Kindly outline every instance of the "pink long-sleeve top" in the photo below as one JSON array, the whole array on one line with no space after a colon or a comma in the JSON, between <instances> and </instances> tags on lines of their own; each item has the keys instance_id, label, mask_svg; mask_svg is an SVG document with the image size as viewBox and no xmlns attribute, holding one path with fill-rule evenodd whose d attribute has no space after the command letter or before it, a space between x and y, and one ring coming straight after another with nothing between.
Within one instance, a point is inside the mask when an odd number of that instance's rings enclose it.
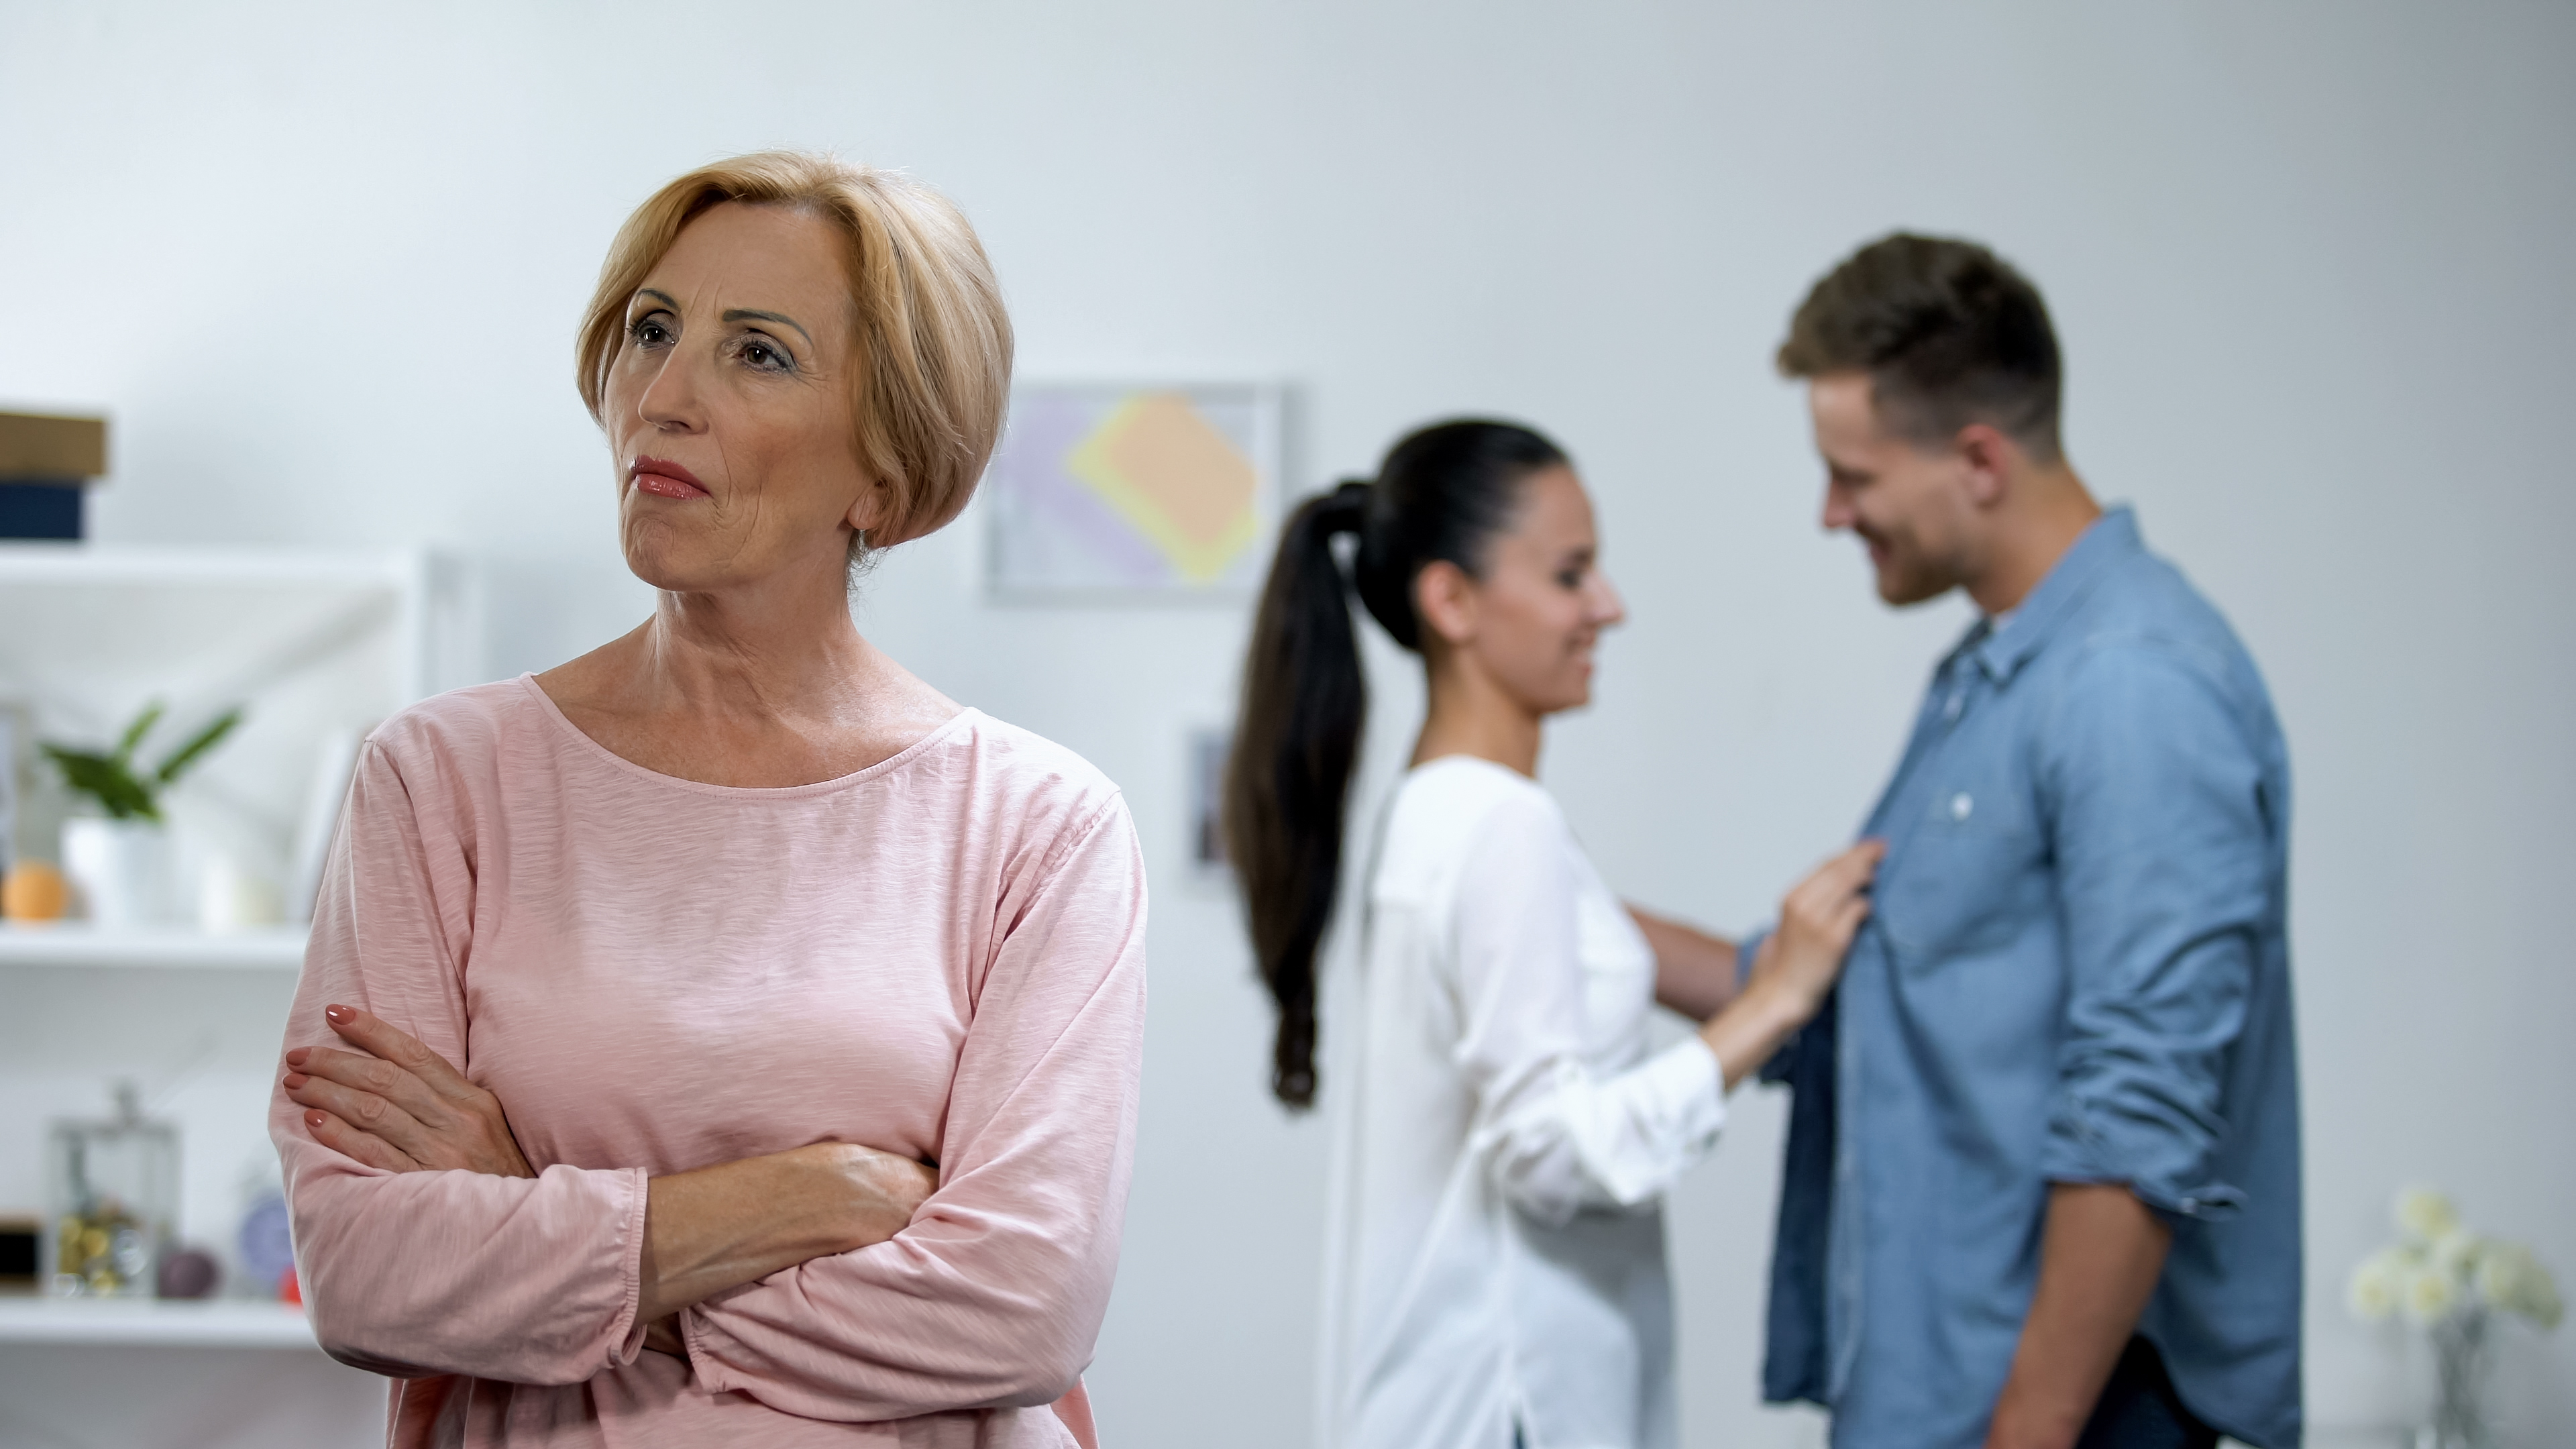
<instances>
[{"instance_id":1,"label":"pink long-sleeve top","mask_svg":"<svg viewBox=\"0 0 2576 1449\"><path fill-rule=\"evenodd\" d=\"M500 1098L536 1179L371 1169L315 1143L281 1088L270 1121L286 1172L302 1289L319 1340L336 1358L397 1377L388 1435L394 1445L1062 1445L1072 1441L1050 1404L1079 1382L1110 1293L1132 1156L1144 1011L1145 878L1131 823L1115 787L1070 751L968 710L893 758L843 779L781 790L714 787L648 772L591 741L527 678L438 696L390 720L366 744L328 868L285 1044L334 1044L323 1007L354 1003L413 1034ZM649 1178L831 1139L937 1161L939 1187L890 1241L796 1266L683 1311L687 1359L642 1350L639 1272Z\"/></svg>"}]
</instances>

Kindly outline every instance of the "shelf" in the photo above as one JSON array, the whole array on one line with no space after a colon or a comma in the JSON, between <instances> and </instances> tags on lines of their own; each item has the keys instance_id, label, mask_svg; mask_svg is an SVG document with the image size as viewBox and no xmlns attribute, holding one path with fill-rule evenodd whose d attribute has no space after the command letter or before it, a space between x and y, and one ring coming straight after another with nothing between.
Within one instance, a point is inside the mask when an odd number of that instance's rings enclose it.
<instances>
[{"instance_id":1,"label":"shelf","mask_svg":"<svg viewBox=\"0 0 2576 1449\"><path fill-rule=\"evenodd\" d=\"M30 1344L261 1348L319 1350L303 1309L285 1304L234 1300L183 1302L151 1300L94 1300L35 1298L0 1298L0 1344Z\"/></svg>"},{"instance_id":2,"label":"shelf","mask_svg":"<svg viewBox=\"0 0 2576 1449\"><path fill-rule=\"evenodd\" d=\"M0 966L171 969L238 969L300 971L308 934L302 926L271 927L217 934L182 928L102 931L77 921L40 925L0 924Z\"/></svg>"},{"instance_id":3,"label":"shelf","mask_svg":"<svg viewBox=\"0 0 2576 1449\"><path fill-rule=\"evenodd\" d=\"M247 547L217 548L13 540L0 543L0 585L28 584L166 588L189 588L209 585L383 587L407 587L424 567L421 554L399 551L364 551Z\"/></svg>"}]
</instances>

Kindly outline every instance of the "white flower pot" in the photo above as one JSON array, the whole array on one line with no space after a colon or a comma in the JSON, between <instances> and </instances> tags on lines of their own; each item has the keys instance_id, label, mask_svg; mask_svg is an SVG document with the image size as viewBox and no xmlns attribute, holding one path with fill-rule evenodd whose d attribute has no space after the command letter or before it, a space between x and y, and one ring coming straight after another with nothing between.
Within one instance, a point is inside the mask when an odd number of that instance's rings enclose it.
<instances>
[{"instance_id":1,"label":"white flower pot","mask_svg":"<svg viewBox=\"0 0 2576 1449\"><path fill-rule=\"evenodd\" d=\"M63 867L87 918L101 928L116 929L159 925L167 919L169 895L169 843L165 828L151 821L76 817L64 822L62 836Z\"/></svg>"},{"instance_id":2,"label":"white flower pot","mask_svg":"<svg viewBox=\"0 0 2576 1449\"><path fill-rule=\"evenodd\" d=\"M231 855L215 854L206 861L200 880L197 909L199 929L212 934L256 929L277 924L281 916L275 890L266 880L252 873Z\"/></svg>"}]
</instances>

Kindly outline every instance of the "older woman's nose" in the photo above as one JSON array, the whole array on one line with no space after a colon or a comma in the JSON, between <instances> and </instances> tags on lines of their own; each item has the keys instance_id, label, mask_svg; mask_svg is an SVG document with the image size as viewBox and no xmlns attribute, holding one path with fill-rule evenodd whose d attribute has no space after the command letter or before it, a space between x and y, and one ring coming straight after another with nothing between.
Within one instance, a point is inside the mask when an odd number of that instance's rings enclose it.
<instances>
[{"instance_id":1,"label":"older woman's nose","mask_svg":"<svg viewBox=\"0 0 2576 1449\"><path fill-rule=\"evenodd\" d=\"M638 400L638 414L643 422L658 429L695 432L705 425L697 367L684 349L675 349L666 355Z\"/></svg>"}]
</instances>

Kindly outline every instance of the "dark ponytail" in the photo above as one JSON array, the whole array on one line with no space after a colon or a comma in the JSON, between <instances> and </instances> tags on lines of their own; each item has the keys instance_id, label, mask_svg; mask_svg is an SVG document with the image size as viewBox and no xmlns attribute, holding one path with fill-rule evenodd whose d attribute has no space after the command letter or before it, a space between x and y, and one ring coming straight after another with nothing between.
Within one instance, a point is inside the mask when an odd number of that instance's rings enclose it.
<instances>
[{"instance_id":1,"label":"dark ponytail","mask_svg":"<svg viewBox=\"0 0 2576 1449\"><path fill-rule=\"evenodd\" d=\"M1240 881L1259 971L1279 1010L1271 1089L1291 1109L1311 1107L1316 1088L1316 960L1339 884L1348 792L1365 720L1366 684L1346 593L1352 587L1388 634L1409 650L1421 647L1411 590L1422 567L1441 560L1479 576L1488 542L1511 526L1521 483L1530 473L1567 462L1562 450L1534 431L1506 423L1466 420L1428 426L1402 439L1387 455L1376 483L1356 479L1305 501L1288 517L1260 603L1244 672L1242 704L1224 782L1223 823L1228 856ZM1353 534L1351 577L1346 580L1333 540Z\"/></svg>"}]
</instances>

